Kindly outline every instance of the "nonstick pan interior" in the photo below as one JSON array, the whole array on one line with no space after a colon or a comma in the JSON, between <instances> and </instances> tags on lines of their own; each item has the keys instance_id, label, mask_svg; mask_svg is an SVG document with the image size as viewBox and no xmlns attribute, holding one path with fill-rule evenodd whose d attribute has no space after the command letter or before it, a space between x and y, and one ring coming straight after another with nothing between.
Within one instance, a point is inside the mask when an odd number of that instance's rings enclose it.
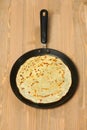
<instances>
[{"instance_id":1,"label":"nonstick pan interior","mask_svg":"<svg viewBox=\"0 0 87 130\"><path fill-rule=\"evenodd\" d=\"M34 107L41 108L52 108L63 104L71 98L75 92L77 88L78 82L78 73L76 68L72 61L64 54L61 52L51 49L47 48L48 49L40 49L42 48L34 50L33 50L26 53L17 60L13 66L11 72L10 76L10 80L11 86L13 91L17 97L19 99L26 104ZM28 59L34 56L37 56L44 55L47 54L55 56L59 58L67 65L71 72L72 78L72 84L67 94L60 100L56 102L44 104L40 103L39 104L35 103L34 103L31 101L23 97L20 93L17 87L16 80L16 76L19 69L22 64Z\"/></svg>"}]
</instances>

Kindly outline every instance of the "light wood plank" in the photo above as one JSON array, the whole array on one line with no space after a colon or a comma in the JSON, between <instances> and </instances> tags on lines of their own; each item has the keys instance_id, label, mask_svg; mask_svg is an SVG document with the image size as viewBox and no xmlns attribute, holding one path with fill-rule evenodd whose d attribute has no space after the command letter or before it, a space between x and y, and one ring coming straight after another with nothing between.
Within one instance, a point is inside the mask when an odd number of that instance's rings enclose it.
<instances>
[{"instance_id":1,"label":"light wood plank","mask_svg":"<svg viewBox=\"0 0 87 130\"><path fill-rule=\"evenodd\" d=\"M36 0L38 1L32 0L0 0L0 82L0 130L38 130L87 130L87 84L87 45L87 0L54 0L56 1L50 0ZM48 47L61 51L68 55L73 61L77 67L79 74L80 79L77 91L71 100L65 104L59 107L52 109L48 109L46 110L33 108L24 104L16 98L12 91L10 86L9 77L12 65L16 60L19 57L24 53L33 49L41 47L40 38L40 24L39 13L42 8L48 9L49 13L49 22Z\"/></svg>"}]
</instances>

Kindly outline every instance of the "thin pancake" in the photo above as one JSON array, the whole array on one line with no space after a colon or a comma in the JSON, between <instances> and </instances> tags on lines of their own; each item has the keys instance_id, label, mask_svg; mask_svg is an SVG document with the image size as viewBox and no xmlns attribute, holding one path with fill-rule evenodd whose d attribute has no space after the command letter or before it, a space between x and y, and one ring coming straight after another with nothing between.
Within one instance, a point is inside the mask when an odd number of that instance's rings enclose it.
<instances>
[{"instance_id":1,"label":"thin pancake","mask_svg":"<svg viewBox=\"0 0 87 130\"><path fill-rule=\"evenodd\" d=\"M69 69L61 59L50 55L42 55L44 56L39 56L33 57L29 59L23 64L21 66L18 71L16 79L17 86L21 94L21 95L30 100L33 102L38 103L49 103L53 102L58 101L64 96L65 96L67 92L68 92L71 85L72 81L71 73Z\"/></svg>"}]
</instances>

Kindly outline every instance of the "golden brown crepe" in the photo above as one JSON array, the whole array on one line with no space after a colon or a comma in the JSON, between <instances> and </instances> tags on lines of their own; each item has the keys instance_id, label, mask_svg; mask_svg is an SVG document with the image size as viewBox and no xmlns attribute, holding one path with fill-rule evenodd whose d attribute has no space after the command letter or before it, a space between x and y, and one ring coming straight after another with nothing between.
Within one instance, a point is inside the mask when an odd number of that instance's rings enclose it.
<instances>
[{"instance_id":1,"label":"golden brown crepe","mask_svg":"<svg viewBox=\"0 0 87 130\"><path fill-rule=\"evenodd\" d=\"M69 91L72 81L71 73L69 69L61 59L51 55L42 55L44 56L39 56L33 57L27 60L26 61L24 64L22 64L18 71L16 79L17 86L22 96L23 96L27 99L31 100L32 102L39 103L49 103L53 102L58 101L64 96L65 96L68 91Z\"/></svg>"}]
</instances>

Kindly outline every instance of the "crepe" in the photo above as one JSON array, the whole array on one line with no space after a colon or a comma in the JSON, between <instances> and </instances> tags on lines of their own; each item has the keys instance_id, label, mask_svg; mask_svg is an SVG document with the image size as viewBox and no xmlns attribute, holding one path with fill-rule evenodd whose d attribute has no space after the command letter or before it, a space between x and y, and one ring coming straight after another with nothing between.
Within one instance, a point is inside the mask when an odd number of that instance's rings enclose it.
<instances>
[{"instance_id":1,"label":"crepe","mask_svg":"<svg viewBox=\"0 0 87 130\"><path fill-rule=\"evenodd\" d=\"M59 58L51 55L41 55L43 56L38 56L30 58L23 63L19 69L16 78L16 83L18 88L21 95L27 99L28 99L35 103L50 103L58 101L64 96L66 95L69 90L72 83L72 79L70 70L69 69L65 63Z\"/></svg>"}]
</instances>

